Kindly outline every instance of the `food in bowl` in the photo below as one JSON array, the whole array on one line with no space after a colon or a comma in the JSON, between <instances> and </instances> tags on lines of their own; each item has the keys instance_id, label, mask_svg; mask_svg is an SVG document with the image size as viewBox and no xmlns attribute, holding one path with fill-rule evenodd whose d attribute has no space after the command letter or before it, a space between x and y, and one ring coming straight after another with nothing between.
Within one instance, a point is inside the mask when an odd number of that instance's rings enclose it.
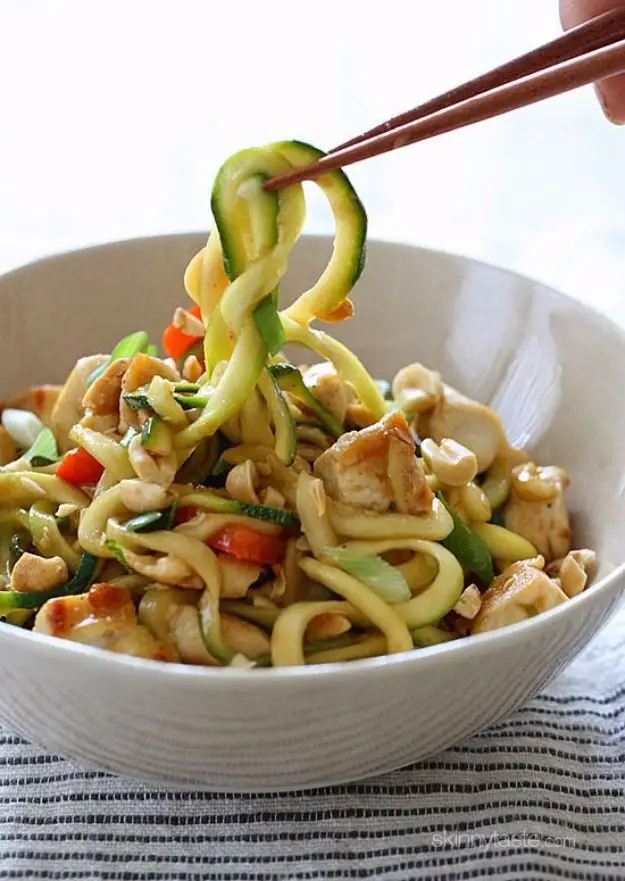
<instances>
[{"instance_id":1,"label":"food in bowl","mask_svg":"<svg viewBox=\"0 0 625 881\"><path fill-rule=\"evenodd\" d=\"M337 225L333 256L316 284L287 308L279 311L279 286L306 214L300 185L270 195L262 189L265 179L322 155L305 144L290 142L236 153L219 171L211 194L215 227L183 278L193 306L177 309L163 336L163 357L141 330L122 339L111 353L81 356L63 386L33 387L6 400L2 412L0 494L0 614L7 623L121 653L167 662L250 667L319 664L409 651L502 627L562 604L585 589L595 560L592 550L571 550L571 530L564 496L569 478L561 467L537 465L509 442L497 413L446 384L437 372L415 361L387 381L374 380L351 351L312 323L346 321L354 312L349 296L364 266L367 215L343 171L324 174L317 182L329 200ZM322 362L296 368L284 355L285 343L304 345Z\"/></svg>"}]
</instances>

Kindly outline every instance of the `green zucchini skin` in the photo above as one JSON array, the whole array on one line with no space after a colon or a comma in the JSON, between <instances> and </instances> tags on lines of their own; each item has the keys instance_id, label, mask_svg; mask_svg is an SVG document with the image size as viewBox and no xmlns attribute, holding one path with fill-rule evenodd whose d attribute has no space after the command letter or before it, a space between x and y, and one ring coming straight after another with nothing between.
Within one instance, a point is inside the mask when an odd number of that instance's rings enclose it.
<instances>
[{"instance_id":1,"label":"green zucchini skin","mask_svg":"<svg viewBox=\"0 0 625 881\"><path fill-rule=\"evenodd\" d=\"M320 176L316 181L324 191L330 202L338 223L343 224L351 254L342 254L344 292L343 297L347 296L362 274L366 263L366 243L368 223L367 213L350 180L341 168ZM323 151L305 142L295 140L275 143L271 146L279 152L295 167L314 162L326 155Z\"/></svg>"},{"instance_id":2,"label":"green zucchini skin","mask_svg":"<svg viewBox=\"0 0 625 881\"><path fill-rule=\"evenodd\" d=\"M157 415L153 415L147 420L142 429L141 434L141 444L149 451L158 455L166 455L171 449L171 436L163 421Z\"/></svg>"},{"instance_id":3,"label":"green zucchini skin","mask_svg":"<svg viewBox=\"0 0 625 881\"><path fill-rule=\"evenodd\" d=\"M344 426L328 408L320 401L314 395L306 385L299 370L291 365L283 364L271 365L269 369L280 389L291 394L300 401L309 409L313 411L325 429L334 439L338 439L344 432Z\"/></svg>"}]
</instances>

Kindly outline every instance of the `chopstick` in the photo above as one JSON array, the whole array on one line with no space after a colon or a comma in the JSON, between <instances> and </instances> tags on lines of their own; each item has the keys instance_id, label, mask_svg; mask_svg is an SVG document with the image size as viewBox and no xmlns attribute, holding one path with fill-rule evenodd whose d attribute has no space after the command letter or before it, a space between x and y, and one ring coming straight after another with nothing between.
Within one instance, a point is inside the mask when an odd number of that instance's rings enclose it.
<instances>
[{"instance_id":1,"label":"chopstick","mask_svg":"<svg viewBox=\"0 0 625 881\"><path fill-rule=\"evenodd\" d=\"M329 153L334 153L427 116L463 101L584 54L625 39L625 8L619 8L605 13L570 30L565 34L482 75L450 90L410 110L392 118L333 148Z\"/></svg>"},{"instance_id":2,"label":"chopstick","mask_svg":"<svg viewBox=\"0 0 625 881\"><path fill-rule=\"evenodd\" d=\"M264 185L265 190L273 191L301 181L313 179L325 172L354 163L506 113L558 95L625 71L625 39L589 52L545 71L476 96L435 113L427 117L329 154L316 162L267 180Z\"/></svg>"}]
</instances>

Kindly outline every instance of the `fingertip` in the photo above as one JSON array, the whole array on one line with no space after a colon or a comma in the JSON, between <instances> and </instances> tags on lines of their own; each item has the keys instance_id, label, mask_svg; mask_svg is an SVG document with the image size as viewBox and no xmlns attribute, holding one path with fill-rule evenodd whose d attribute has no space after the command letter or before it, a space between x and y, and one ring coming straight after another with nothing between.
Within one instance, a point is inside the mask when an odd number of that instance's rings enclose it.
<instances>
[{"instance_id":1,"label":"fingertip","mask_svg":"<svg viewBox=\"0 0 625 881\"><path fill-rule=\"evenodd\" d=\"M602 81L594 87L603 111L607 119L614 124L619 125L625 124L625 75L621 75Z\"/></svg>"}]
</instances>

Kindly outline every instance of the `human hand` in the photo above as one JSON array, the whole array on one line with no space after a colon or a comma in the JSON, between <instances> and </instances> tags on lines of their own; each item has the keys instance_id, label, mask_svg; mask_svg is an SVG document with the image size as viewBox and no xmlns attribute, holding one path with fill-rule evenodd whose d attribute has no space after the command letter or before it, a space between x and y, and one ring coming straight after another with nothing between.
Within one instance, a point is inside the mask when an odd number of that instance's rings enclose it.
<instances>
[{"instance_id":1,"label":"human hand","mask_svg":"<svg viewBox=\"0 0 625 881\"><path fill-rule=\"evenodd\" d=\"M559 0L561 21L565 30L579 25L596 16L619 7L625 7L625 0ZM601 81L597 85L597 90L605 115L613 122L621 124L625 123L625 74L621 74Z\"/></svg>"}]
</instances>

